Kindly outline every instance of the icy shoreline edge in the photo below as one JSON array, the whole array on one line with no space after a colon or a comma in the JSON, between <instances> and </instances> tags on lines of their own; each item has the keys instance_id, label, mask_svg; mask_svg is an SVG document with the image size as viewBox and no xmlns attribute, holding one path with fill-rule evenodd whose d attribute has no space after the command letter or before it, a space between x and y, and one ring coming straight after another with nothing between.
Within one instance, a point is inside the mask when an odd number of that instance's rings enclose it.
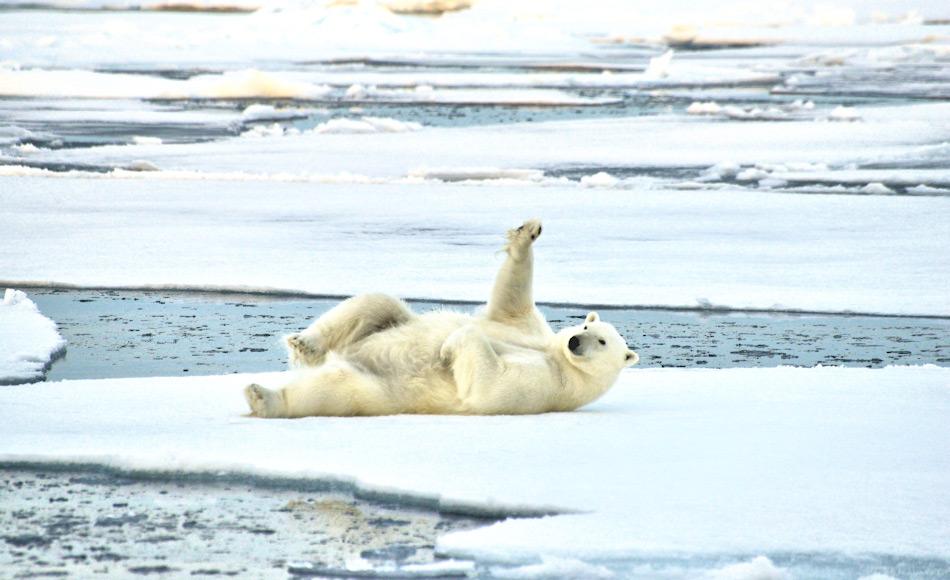
<instances>
[{"instance_id":1,"label":"icy shoreline edge","mask_svg":"<svg viewBox=\"0 0 950 580\"><path fill-rule=\"evenodd\" d=\"M118 284L114 285L88 284L48 281L24 281L0 280L0 286L25 289L95 291L162 292L176 292L184 294L215 295L225 296L242 295L280 299L300 299L343 300L352 296L347 294L322 293L262 286L166 284ZM661 311L691 313L800 315L945 320L950 319L950 314L898 313L878 311L802 309L778 307L768 308L739 307L713 304L679 305L552 301L537 300L539 306L607 310ZM420 303L436 303L452 306L476 307L484 304L484 301L427 296L400 296L404 301Z\"/></svg>"}]
</instances>

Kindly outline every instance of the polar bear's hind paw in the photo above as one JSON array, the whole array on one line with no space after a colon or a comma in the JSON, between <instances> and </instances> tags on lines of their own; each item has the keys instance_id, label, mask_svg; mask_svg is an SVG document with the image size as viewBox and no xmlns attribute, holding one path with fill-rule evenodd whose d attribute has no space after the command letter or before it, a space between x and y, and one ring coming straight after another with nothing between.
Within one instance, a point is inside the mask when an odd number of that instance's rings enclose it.
<instances>
[{"instance_id":1,"label":"polar bear's hind paw","mask_svg":"<svg viewBox=\"0 0 950 580\"><path fill-rule=\"evenodd\" d=\"M251 410L250 416L256 417L267 418L275 417L279 416L278 401L276 400L280 395L263 387L257 383L252 383L245 388L244 392L246 400Z\"/></svg>"},{"instance_id":2,"label":"polar bear's hind paw","mask_svg":"<svg viewBox=\"0 0 950 580\"><path fill-rule=\"evenodd\" d=\"M322 363L326 354L326 350L315 337L305 336L300 333L294 333L285 337L284 340L287 347L290 363L292 367L310 366L317 366Z\"/></svg>"}]
</instances>

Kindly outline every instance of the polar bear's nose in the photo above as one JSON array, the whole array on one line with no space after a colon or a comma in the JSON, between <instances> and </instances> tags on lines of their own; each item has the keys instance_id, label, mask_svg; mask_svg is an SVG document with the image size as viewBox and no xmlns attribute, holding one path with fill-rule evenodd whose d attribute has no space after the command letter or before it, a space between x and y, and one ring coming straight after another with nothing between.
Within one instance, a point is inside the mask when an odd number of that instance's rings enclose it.
<instances>
[{"instance_id":1,"label":"polar bear's nose","mask_svg":"<svg viewBox=\"0 0 950 580\"><path fill-rule=\"evenodd\" d=\"M574 336L569 339L568 346L572 353L577 354L577 350L580 345L580 341L578 336Z\"/></svg>"}]
</instances>

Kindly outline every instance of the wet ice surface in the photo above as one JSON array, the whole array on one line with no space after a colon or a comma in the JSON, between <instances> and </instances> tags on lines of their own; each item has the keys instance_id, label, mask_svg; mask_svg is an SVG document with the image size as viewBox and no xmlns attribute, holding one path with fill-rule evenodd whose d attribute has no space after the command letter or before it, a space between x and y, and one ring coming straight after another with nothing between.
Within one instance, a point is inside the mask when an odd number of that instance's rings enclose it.
<instances>
[{"instance_id":1,"label":"wet ice surface","mask_svg":"<svg viewBox=\"0 0 950 580\"><path fill-rule=\"evenodd\" d=\"M165 479L154 475L135 478L96 470L76 471L38 467L15 467L0 465L0 494L5 498L0 513L0 565L5 577L166 575L200 577L286 578L291 567L305 562L338 571L354 560L363 560L373 567L428 563L434 561L434 545L437 535L486 525L490 520L442 515L433 512L364 501L305 482L270 482L259 479L217 477Z\"/></svg>"},{"instance_id":2,"label":"wet ice surface","mask_svg":"<svg viewBox=\"0 0 950 580\"><path fill-rule=\"evenodd\" d=\"M69 344L66 356L55 363L47 376L48 380L245 372L284 369L287 357L279 337L299 330L335 304L338 299L280 298L249 295L221 295L201 293L33 289L28 292L44 313L56 321ZM615 325L631 347L639 351L642 366L715 368L790 365L797 366L833 365L871 367L925 364L950 365L950 319L920 318L706 313L626 309L601 309L601 316ZM576 324L588 313L585 308L545 306L541 308L555 330ZM412 307L419 312L446 307L470 311L476 306L413 302Z\"/></svg>"}]
</instances>

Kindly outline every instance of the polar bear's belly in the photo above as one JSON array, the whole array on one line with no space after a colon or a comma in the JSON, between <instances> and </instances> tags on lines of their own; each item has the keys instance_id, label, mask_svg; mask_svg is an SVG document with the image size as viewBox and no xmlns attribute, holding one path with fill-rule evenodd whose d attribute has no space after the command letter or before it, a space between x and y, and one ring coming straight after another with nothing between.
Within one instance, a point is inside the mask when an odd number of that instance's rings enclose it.
<instances>
[{"instance_id":1,"label":"polar bear's belly","mask_svg":"<svg viewBox=\"0 0 950 580\"><path fill-rule=\"evenodd\" d=\"M405 323L376 333L349 347L344 354L348 361L390 382L425 379L434 374L450 374L441 360L440 351L445 340L453 331L473 320L470 316L448 311L436 311L417 316Z\"/></svg>"}]
</instances>

